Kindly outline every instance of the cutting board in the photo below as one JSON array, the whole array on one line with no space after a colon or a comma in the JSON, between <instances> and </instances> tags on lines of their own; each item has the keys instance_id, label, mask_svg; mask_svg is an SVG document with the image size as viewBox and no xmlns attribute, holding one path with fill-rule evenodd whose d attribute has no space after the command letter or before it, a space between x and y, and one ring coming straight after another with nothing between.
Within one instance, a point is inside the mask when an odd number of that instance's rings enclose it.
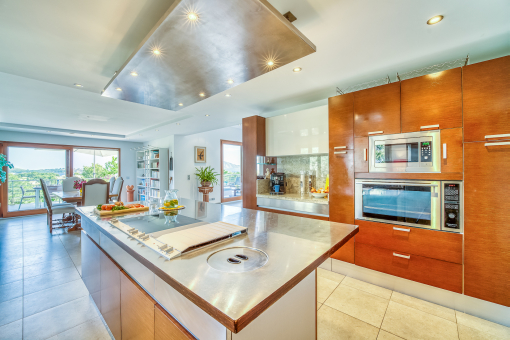
<instances>
[{"instance_id":1,"label":"cutting board","mask_svg":"<svg viewBox=\"0 0 510 340\"><path fill-rule=\"evenodd\" d=\"M148 211L150 207L146 206L142 208L133 208L121 210L114 211L108 210L99 210L96 208L94 208L94 211L97 215L102 216L108 216L117 214L121 214L137 212Z\"/></svg>"}]
</instances>

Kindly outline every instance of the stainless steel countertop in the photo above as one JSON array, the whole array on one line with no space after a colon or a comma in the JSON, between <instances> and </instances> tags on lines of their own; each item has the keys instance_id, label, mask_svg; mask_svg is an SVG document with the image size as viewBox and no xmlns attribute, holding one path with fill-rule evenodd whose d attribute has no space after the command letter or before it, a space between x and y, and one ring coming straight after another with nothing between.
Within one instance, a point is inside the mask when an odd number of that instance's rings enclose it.
<instances>
[{"instance_id":1,"label":"stainless steel countertop","mask_svg":"<svg viewBox=\"0 0 510 340\"><path fill-rule=\"evenodd\" d=\"M266 193L267 194L257 194L256 197L266 198L271 199L286 200L297 201L306 203L329 204L329 200L328 200L327 196L324 198L316 198L308 194L301 196L301 194L296 194L288 193L281 195L274 195Z\"/></svg>"},{"instance_id":2,"label":"stainless steel countertop","mask_svg":"<svg viewBox=\"0 0 510 340\"><path fill-rule=\"evenodd\" d=\"M248 234L215 244L172 260L166 260L147 247L142 247L139 243L108 223L111 217L101 218L93 213L94 207L80 207L76 209L82 217L95 223L103 233L130 253L142 260L146 267L154 266L151 270L220 322L227 326L225 320L233 320L235 325L243 317L243 322L252 317L254 308L259 307L264 310L280 297L278 290L285 285L289 290L293 287L292 282L310 273L335 250L358 232L357 226L240 208L225 205L200 202L181 198L180 203L185 205L186 209L180 211L180 215L208 222L223 221L248 228ZM239 273L227 273L211 268L206 259L214 252L221 249L235 246L252 247L264 251L269 257L268 264L251 272ZM156 211L147 211L145 216ZM122 216L117 216L121 222Z\"/></svg>"}]
</instances>

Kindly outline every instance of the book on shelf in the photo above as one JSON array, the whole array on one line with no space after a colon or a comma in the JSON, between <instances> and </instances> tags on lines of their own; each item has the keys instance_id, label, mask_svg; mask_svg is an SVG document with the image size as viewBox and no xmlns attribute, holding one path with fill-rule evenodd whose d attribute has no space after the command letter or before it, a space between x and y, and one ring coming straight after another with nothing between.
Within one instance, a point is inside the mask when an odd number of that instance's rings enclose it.
<instances>
[{"instance_id":1,"label":"book on shelf","mask_svg":"<svg viewBox=\"0 0 510 340\"><path fill-rule=\"evenodd\" d=\"M159 171L153 171L155 170L151 171L151 178L155 178L159 179L160 177L159 178L160 174Z\"/></svg>"}]
</instances>

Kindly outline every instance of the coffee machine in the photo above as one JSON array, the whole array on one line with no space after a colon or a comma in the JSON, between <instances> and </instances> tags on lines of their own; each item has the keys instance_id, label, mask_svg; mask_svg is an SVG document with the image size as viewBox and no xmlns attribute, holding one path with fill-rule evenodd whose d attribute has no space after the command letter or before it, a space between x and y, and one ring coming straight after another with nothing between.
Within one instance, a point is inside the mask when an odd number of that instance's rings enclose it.
<instances>
[{"instance_id":1,"label":"coffee machine","mask_svg":"<svg viewBox=\"0 0 510 340\"><path fill-rule=\"evenodd\" d=\"M281 195L285 194L285 174L283 173L274 173L270 175L270 194L275 195ZM279 186L279 190L277 192L275 186Z\"/></svg>"}]
</instances>

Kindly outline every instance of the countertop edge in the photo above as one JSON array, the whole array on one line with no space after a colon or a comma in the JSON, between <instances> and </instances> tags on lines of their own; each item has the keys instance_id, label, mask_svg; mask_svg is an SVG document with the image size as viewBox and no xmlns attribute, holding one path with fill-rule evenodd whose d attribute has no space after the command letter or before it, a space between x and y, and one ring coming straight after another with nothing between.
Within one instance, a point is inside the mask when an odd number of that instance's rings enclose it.
<instances>
[{"instance_id":1,"label":"countertop edge","mask_svg":"<svg viewBox=\"0 0 510 340\"><path fill-rule=\"evenodd\" d=\"M247 326L261 314L282 297L342 246L346 243L359 232L359 228L356 224L354 230L327 252L313 262L294 277L245 314L236 320L233 319L216 308L208 302L180 283L139 254L112 235L106 230L92 220L87 215L77 211L82 218L86 218L100 228L103 233L112 241L150 270L165 282L232 332L237 333Z\"/></svg>"}]
</instances>

